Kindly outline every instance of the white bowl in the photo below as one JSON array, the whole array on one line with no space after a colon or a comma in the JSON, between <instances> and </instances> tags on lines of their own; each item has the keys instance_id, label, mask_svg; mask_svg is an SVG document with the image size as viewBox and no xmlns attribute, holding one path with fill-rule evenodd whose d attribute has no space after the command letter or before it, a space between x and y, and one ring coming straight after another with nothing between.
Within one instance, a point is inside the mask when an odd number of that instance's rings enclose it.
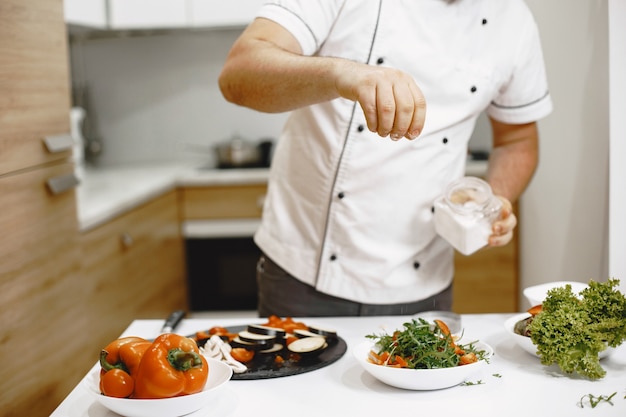
<instances>
[{"instance_id":1,"label":"white bowl","mask_svg":"<svg viewBox=\"0 0 626 417\"><path fill-rule=\"evenodd\" d=\"M529 313L521 313L515 315L511 317L505 321L504 326L507 332L515 342L518 345L525 351L534 356L539 357L537 351L537 347L532 341L530 337L521 335L514 332L514 327L517 322L525 319L531 316ZM610 355L614 349L609 347L598 354L598 358L602 359Z\"/></svg>"},{"instance_id":2,"label":"white bowl","mask_svg":"<svg viewBox=\"0 0 626 417\"><path fill-rule=\"evenodd\" d=\"M479 370L488 362L481 360L471 364L449 368L433 369L416 369L396 368L379 365L374 364L368 361L369 352L374 348L375 344L369 340L360 344L353 349L353 355L366 372L367 372L382 382L388 385L409 390L436 390L451 387L459 384L465 381ZM481 342L476 342L475 347L480 350L485 350L489 359L493 354L493 349L485 343Z\"/></svg>"},{"instance_id":3,"label":"white bowl","mask_svg":"<svg viewBox=\"0 0 626 417\"><path fill-rule=\"evenodd\" d=\"M532 307L543 303L544 299L545 299L549 290L558 287L564 287L568 284L571 284L572 292L577 295L584 289L588 287L588 285L584 283L572 281L558 281L556 282L551 282L528 287L523 290L523 294Z\"/></svg>"},{"instance_id":4,"label":"white bowl","mask_svg":"<svg viewBox=\"0 0 626 417\"><path fill-rule=\"evenodd\" d=\"M207 358L209 366L209 374L207 382L202 392L184 396L160 399L133 399L109 397L101 394L99 388L100 367L95 367L85 380L85 387L95 400L111 411L126 417L177 417L191 413L207 406L220 394L218 389L229 381L233 372L231 367L218 360Z\"/></svg>"},{"instance_id":5,"label":"white bowl","mask_svg":"<svg viewBox=\"0 0 626 417\"><path fill-rule=\"evenodd\" d=\"M516 323L527 318L532 315L528 313L521 313L515 315L511 317L505 321L504 326L507 332L515 342L518 345L525 351L532 355L537 357L537 348L532 341L530 337L522 335L515 333L514 328Z\"/></svg>"}]
</instances>

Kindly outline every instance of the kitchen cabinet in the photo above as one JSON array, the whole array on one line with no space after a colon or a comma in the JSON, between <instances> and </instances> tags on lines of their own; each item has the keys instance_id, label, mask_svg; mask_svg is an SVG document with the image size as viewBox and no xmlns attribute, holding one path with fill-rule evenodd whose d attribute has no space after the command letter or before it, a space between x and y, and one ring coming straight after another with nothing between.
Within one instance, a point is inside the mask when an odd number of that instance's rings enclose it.
<instances>
[{"instance_id":1,"label":"kitchen cabinet","mask_svg":"<svg viewBox=\"0 0 626 417\"><path fill-rule=\"evenodd\" d=\"M70 160L72 143L69 134L70 93L67 54L67 38L63 14L63 3L59 0L1 0L0 5L0 191L2 206L0 213L0 318L0 368L3 376L0 380L0 409L5 416L47 416L68 393L86 367L93 363L93 356L87 357L79 340L87 336L88 325L81 313L81 300L86 289L81 285L75 191L72 187L74 167Z\"/></svg>"},{"instance_id":2,"label":"kitchen cabinet","mask_svg":"<svg viewBox=\"0 0 626 417\"><path fill-rule=\"evenodd\" d=\"M64 0L64 14L66 23L77 26L101 29L105 29L108 27L107 4L106 0Z\"/></svg>"},{"instance_id":3,"label":"kitchen cabinet","mask_svg":"<svg viewBox=\"0 0 626 417\"><path fill-rule=\"evenodd\" d=\"M176 190L172 190L81 235L83 285L89 288L86 304L90 307L82 313L92 323L98 323L98 330L91 335L90 342L92 354L117 336L119 329L137 317L156 318L165 317L174 309L186 309L186 280L183 243L180 233Z\"/></svg>"},{"instance_id":4,"label":"kitchen cabinet","mask_svg":"<svg viewBox=\"0 0 626 417\"><path fill-rule=\"evenodd\" d=\"M187 13L187 3L183 0L108 0L109 14L109 25L110 29L148 29L179 28L186 27L188 22Z\"/></svg>"},{"instance_id":5,"label":"kitchen cabinet","mask_svg":"<svg viewBox=\"0 0 626 417\"><path fill-rule=\"evenodd\" d=\"M266 0L241 0L228 2L224 2L216 0L187 0L189 4L190 25L194 27L242 27L248 25L254 18L258 10Z\"/></svg>"},{"instance_id":6,"label":"kitchen cabinet","mask_svg":"<svg viewBox=\"0 0 626 417\"><path fill-rule=\"evenodd\" d=\"M261 218L263 204L267 188L265 183L259 184L236 184L210 186L188 187L181 188L182 219L186 221L193 220L219 220L232 219Z\"/></svg>"},{"instance_id":7,"label":"kitchen cabinet","mask_svg":"<svg viewBox=\"0 0 626 417\"><path fill-rule=\"evenodd\" d=\"M518 255L519 245L518 234L520 229L518 224L513 239L508 245L502 247L484 248L469 256L455 252L455 280L453 288L454 297L453 306L454 311L467 314L474 313L519 312L519 268ZM514 211L519 217L518 205L514 204Z\"/></svg>"},{"instance_id":8,"label":"kitchen cabinet","mask_svg":"<svg viewBox=\"0 0 626 417\"><path fill-rule=\"evenodd\" d=\"M469 256L465 256L459 253L455 253L455 280L453 288L454 297L453 310L457 312L466 314L473 313L518 312L519 281L518 274L518 244L516 239L507 246L495 248L484 248Z\"/></svg>"},{"instance_id":9,"label":"kitchen cabinet","mask_svg":"<svg viewBox=\"0 0 626 417\"><path fill-rule=\"evenodd\" d=\"M164 29L244 27L251 22L264 0L239 0L231 2L223 2L215 0L64 0L65 21L69 24L93 29L130 30Z\"/></svg>"},{"instance_id":10,"label":"kitchen cabinet","mask_svg":"<svg viewBox=\"0 0 626 417\"><path fill-rule=\"evenodd\" d=\"M71 190L53 196L46 184L49 178L73 173L73 164L66 163L42 167L0 177L0 194L3 203L0 212L0 306L0 323L0 366L3 376L0 380L0 409L8 416L47 416L70 390L85 369L95 358L83 350L82 338L89 338L90 329L82 314L81 301L85 292L79 272L75 192Z\"/></svg>"},{"instance_id":11,"label":"kitchen cabinet","mask_svg":"<svg viewBox=\"0 0 626 417\"><path fill-rule=\"evenodd\" d=\"M267 188L265 181L256 183L237 183L197 186L181 186L180 191L181 217L186 248L187 275L190 307L193 311L214 310L255 310L257 304L256 265L261 254L252 237L259 224Z\"/></svg>"},{"instance_id":12,"label":"kitchen cabinet","mask_svg":"<svg viewBox=\"0 0 626 417\"><path fill-rule=\"evenodd\" d=\"M62 4L59 0L50 2L39 0L20 1L16 0L3 0L0 5L0 175L22 169L65 160L71 155L72 139L69 135L69 113L70 101L66 35L62 12Z\"/></svg>"}]
</instances>

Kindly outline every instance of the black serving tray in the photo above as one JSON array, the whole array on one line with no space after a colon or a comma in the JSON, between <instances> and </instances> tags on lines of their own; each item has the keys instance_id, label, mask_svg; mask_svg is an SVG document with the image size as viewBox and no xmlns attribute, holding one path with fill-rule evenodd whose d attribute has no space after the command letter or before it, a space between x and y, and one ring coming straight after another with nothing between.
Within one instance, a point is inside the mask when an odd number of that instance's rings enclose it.
<instances>
[{"instance_id":1,"label":"black serving tray","mask_svg":"<svg viewBox=\"0 0 626 417\"><path fill-rule=\"evenodd\" d=\"M323 368L339 360L347 352L347 344L340 336L331 338L327 338L328 347L318 354L309 357L305 356L301 356L298 360L291 358L286 348L277 352L268 354L262 354L256 353L254 359L246 364L248 370L242 373L233 373L231 380L257 380L283 377L300 374ZM227 327L227 330L231 333L237 333L247 328L247 325ZM204 339L197 342L199 347L204 345L208 339ZM281 363L275 360L278 354L284 359ZM195 335L188 336L195 339Z\"/></svg>"}]
</instances>

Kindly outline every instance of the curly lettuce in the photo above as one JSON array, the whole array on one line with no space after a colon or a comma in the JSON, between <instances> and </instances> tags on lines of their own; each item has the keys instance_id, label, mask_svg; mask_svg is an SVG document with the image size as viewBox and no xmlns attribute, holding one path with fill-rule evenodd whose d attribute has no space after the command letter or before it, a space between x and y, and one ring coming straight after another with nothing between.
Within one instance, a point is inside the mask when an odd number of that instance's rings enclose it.
<instances>
[{"instance_id":1,"label":"curly lettuce","mask_svg":"<svg viewBox=\"0 0 626 417\"><path fill-rule=\"evenodd\" d=\"M537 349L542 364L547 365L557 364L566 374L576 373L592 380L604 378L606 372L600 364L598 354L608 347L618 347L626 338L626 296L618 290L619 280L610 279L604 283L589 281L589 287L576 294L572 293L571 285L550 289L542 306L542 311L536 315L529 326L530 336Z\"/></svg>"}]
</instances>

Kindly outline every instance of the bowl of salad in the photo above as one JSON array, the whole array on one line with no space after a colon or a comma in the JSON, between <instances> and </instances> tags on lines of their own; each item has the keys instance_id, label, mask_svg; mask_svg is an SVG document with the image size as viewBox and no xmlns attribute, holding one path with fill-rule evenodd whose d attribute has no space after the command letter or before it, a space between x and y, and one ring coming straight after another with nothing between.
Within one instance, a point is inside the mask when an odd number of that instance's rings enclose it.
<instances>
[{"instance_id":1,"label":"bowl of salad","mask_svg":"<svg viewBox=\"0 0 626 417\"><path fill-rule=\"evenodd\" d=\"M513 315L505 321L504 326L507 332L517 345L530 354L536 357L541 357L537 346L532 340L530 336L530 329L529 327L534 315L528 312ZM614 350L614 348L609 347L597 353L599 359L603 359L611 354Z\"/></svg>"},{"instance_id":2,"label":"bowl of salad","mask_svg":"<svg viewBox=\"0 0 626 417\"><path fill-rule=\"evenodd\" d=\"M609 279L603 283L592 280L580 291L569 283L549 289L541 304L531 307L526 313L510 317L505 323L505 327L519 345L525 350L538 356L542 364L547 366L555 364L566 374L577 374L591 380L601 379L607 374L600 361L612 353L614 349L626 341L626 295L619 290L619 279Z\"/></svg>"},{"instance_id":3,"label":"bowl of salad","mask_svg":"<svg viewBox=\"0 0 626 417\"><path fill-rule=\"evenodd\" d=\"M403 328L395 331L391 334L371 335L365 336L370 340L357 345L353 350L353 355L366 372L387 385L408 390L436 390L452 387L467 381L485 365L486 365L493 354L493 349L486 343L465 338L468 342L462 343L459 338L451 334L446 324L438 319L433 323L420 318L404 323Z\"/></svg>"}]
</instances>

